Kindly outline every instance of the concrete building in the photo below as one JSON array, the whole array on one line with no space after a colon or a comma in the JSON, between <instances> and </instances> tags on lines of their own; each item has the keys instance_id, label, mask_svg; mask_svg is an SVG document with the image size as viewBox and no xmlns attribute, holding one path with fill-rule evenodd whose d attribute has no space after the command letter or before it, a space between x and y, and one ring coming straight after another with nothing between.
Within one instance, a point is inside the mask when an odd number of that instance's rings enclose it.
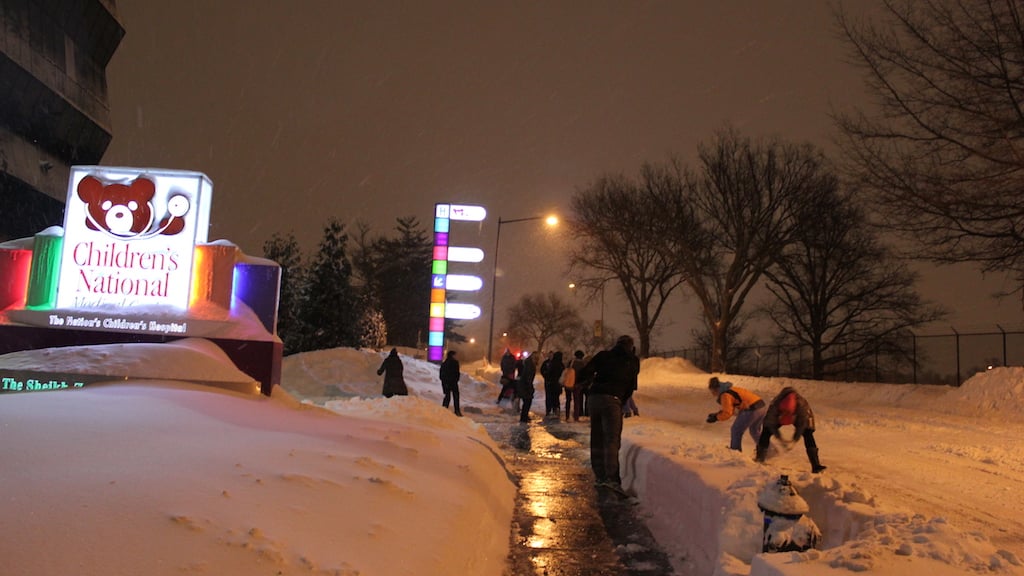
<instances>
[{"instance_id":1,"label":"concrete building","mask_svg":"<svg viewBox=\"0 0 1024 576\"><path fill-rule=\"evenodd\" d=\"M106 78L106 67L124 35L124 29L118 19L114 0L0 0L0 241L31 236L49 226L62 224L70 165L98 164L111 140L111 127Z\"/></svg>"}]
</instances>

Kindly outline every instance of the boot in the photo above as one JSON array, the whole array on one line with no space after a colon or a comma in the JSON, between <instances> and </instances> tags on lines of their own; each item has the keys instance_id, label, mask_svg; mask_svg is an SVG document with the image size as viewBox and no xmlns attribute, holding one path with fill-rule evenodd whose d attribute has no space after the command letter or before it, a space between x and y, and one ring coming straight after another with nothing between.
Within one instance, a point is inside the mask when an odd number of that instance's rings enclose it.
<instances>
[{"instance_id":1,"label":"boot","mask_svg":"<svg viewBox=\"0 0 1024 576\"><path fill-rule=\"evenodd\" d=\"M808 448L807 453L812 469L812 473L816 474L824 471L827 467L820 464L817 448Z\"/></svg>"}]
</instances>

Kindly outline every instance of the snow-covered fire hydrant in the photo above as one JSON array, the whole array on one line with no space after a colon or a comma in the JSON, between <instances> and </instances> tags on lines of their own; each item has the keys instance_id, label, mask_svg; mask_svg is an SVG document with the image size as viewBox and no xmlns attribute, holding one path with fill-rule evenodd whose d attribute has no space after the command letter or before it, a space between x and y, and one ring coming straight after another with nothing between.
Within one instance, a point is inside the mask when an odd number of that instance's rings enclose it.
<instances>
[{"instance_id":1,"label":"snow-covered fire hydrant","mask_svg":"<svg viewBox=\"0 0 1024 576\"><path fill-rule=\"evenodd\" d=\"M815 547L820 543L822 535L815 523L805 515L809 510L808 504L797 492L790 482L787 475L781 475L778 480L765 486L758 496L758 506L764 514L762 552L783 552L794 551L801 552Z\"/></svg>"}]
</instances>

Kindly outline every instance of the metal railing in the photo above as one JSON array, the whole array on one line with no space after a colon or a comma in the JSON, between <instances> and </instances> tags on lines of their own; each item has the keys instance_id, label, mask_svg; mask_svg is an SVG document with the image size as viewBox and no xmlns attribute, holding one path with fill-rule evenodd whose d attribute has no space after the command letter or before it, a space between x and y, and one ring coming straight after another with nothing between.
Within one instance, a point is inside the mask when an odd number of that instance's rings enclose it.
<instances>
[{"instance_id":1,"label":"metal railing","mask_svg":"<svg viewBox=\"0 0 1024 576\"><path fill-rule=\"evenodd\" d=\"M852 347L852 343L833 344L831 354L825 353L826 367L822 380L950 385L958 386L977 372L996 366L1024 366L1024 327L1004 328L996 324L997 331L961 331L952 326L949 333L907 333L900 340L878 348L856 361L844 361L844 348ZM809 346L782 344L757 344L729 348L728 373L767 377L787 377L807 379L812 378L811 351ZM703 370L709 370L710 352L702 347L654 352L653 356L684 358Z\"/></svg>"}]
</instances>

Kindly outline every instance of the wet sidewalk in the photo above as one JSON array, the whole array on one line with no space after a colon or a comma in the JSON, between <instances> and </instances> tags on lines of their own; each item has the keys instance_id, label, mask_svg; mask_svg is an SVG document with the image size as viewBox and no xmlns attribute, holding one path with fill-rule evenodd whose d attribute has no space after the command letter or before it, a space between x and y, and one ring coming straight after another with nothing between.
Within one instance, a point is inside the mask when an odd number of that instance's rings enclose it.
<instances>
[{"instance_id":1,"label":"wet sidewalk","mask_svg":"<svg viewBox=\"0 0 1024 576\"><path fill-rule=\"evenodd\" d=\"M492 437L502 448L511 472L517 478L518 490L512 526L510 556L505 576L646 576L674 574L669 561L643 523L643 504L595 488L593 474L589 466L589 422L570 423L536 418L528 424L522 425L510 411L506 413L467 414L484 426Z\"/></svg>"}]
</instances>

